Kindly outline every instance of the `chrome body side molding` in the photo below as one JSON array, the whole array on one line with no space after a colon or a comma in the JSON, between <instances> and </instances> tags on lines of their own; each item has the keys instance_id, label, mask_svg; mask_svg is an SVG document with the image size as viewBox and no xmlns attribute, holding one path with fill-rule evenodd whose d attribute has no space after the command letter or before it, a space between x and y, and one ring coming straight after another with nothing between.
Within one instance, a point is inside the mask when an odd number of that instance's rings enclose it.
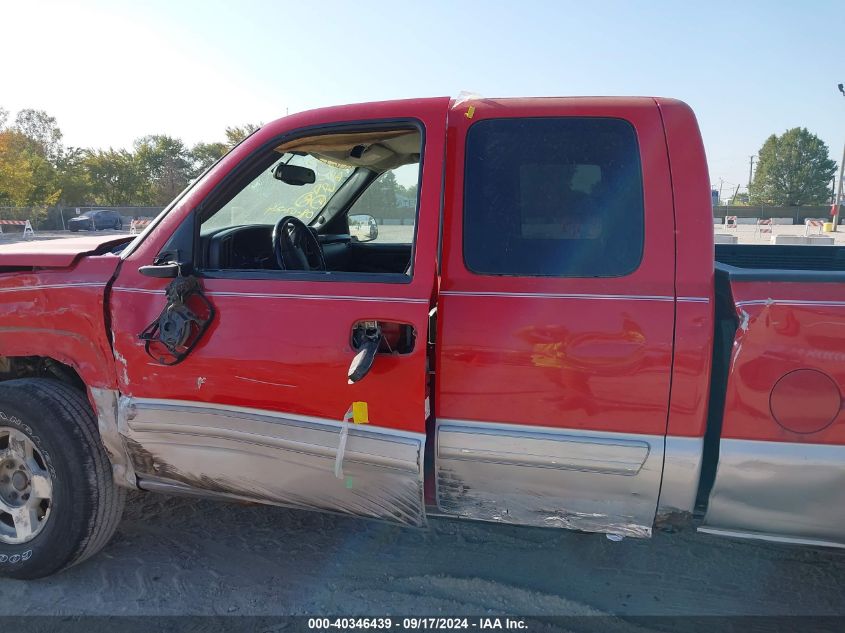
<instances>
[{"instance_id":1,"label":"chrome body side molding","mask_svg":"<svg viewBox=\"0 0 845 633\"><path fill-rule=\"evenodd\" d=\"M716 476L702 531L738 534L757 534L756 538L776 539L786 542L804 543L845 544L845 446L726 439L722 439Z\"/></svg>"},{"instance_id":2,"label":"chrome body side molding","mask_svg":"<svg viewBox=\"0 0 845 633\"><path fill-rule=\"evenodd\" d=\"M703 526L698 528L697 531L706 534L731 538L758 540L776 543L799 545L819 547L824 547L845 548L845 544L841 542L836 542L805 538L763 533L722 529Z\"/></svg>"},{"instance_id":3,"label":"chrome body side molding","mask_svg":"<svg viewBox=\"0 0 845 633\"><path fill-rule=\"evenodd\" d=\"M119 427L142 487L248 500L277 505L333 512L390 521L410 526L425 525L422 461L425 436L371 426L350 426L342 463L342 478L336 477L335 468L342 424L337 421L230 406L203 403L121 397Z\"/></svg>"},{"instance_id":4,"label":"chrome body side molding","mask_svg":"<svg viewBox=\"0 0 845 633\"><path fill-rule=\"evenodd\" d=\"M438 420L436 428L435 463L438 508L444 513L472 519L545 527L555 527L639 537L650 537L655 514L663 462L663 437L599 432L456 420Z\"/></svg>"},{"instance_id":5,"label":"chrome body side molding","mask_svg":"<svg viewBox=\"0 0 845 633\"><path fill-rule=\"evenodd\" d=\"M665 454L662 481L657 513L658 521L676 518L691 520L695 507L701 472L703 455L704 439L700 437L667 436L665 440Z\"/></svg>"}]
</instances>

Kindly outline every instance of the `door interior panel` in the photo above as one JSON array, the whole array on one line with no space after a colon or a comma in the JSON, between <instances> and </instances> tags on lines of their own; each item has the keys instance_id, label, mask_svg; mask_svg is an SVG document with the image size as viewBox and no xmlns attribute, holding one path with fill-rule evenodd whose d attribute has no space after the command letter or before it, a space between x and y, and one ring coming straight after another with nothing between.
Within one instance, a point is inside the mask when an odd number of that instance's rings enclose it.
<instances>
[{"instance_id":1,"label":"door interior panel","mask_svg":"<svg viewBox=\"0 0 845 633\"><path fill-rule=\"evenodd\" d=\"M352 242L350 246L352 270L357 272L388 273L404 273L409 267L412 249L410 244L394 244L358 243Z\"/></svg>"}]
</instances>

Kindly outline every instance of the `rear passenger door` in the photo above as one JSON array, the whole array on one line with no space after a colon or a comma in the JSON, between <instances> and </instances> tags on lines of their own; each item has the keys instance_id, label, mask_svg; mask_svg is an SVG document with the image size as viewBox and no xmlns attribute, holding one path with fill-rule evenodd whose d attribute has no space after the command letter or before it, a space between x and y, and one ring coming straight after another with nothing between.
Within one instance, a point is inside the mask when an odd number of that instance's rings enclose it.
<instances>
[{"instance_id":1,"label":"rear passenger door","mask_svg":"<svg viewBox=\"0 0 845 633\"><path fill-rule=\"evenodd\" d=\"M650 536L661 480L671 372L674 317L674 223L668 164L659 111L651 99L472 100L453 108L449 118L450 165L447 177L437 349L436 453L437 499L441 511L476 519L638 536Z\"/></svg>"}]
</instances>

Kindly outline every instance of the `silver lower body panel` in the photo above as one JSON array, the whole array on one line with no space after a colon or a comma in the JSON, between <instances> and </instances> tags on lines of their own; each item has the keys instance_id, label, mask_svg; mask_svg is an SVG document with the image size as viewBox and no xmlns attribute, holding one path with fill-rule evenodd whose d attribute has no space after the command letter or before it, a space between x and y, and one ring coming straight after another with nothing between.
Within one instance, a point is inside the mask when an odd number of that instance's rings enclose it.
<instances>
[{"instance_id":1,"label":"silver lower body panel","mask_svg":"<svg viewBox=\"0 0 845 633\"><path fill-rule=\"evenodd\" d=\"M589 432L459 420L439 420L436 427L435 464L438 508L444 513L471 519L544 527L556 527L637 537L650 537L655 515L662 473L664 438L660 436Z\"/></svg>"},{"instance_id":2,"label":"silver lower body panel","mask_svg":"<svg viewBox=\"0 0 845 633\"><path fill-rule=\"evenodd\" d=\"M845 544L845 446L722 439L717 472L702 530L706 532L799 543Z\"/></svg>"},{"instance_id":3,"label":"silver lower body panel","mask_svg":"<svg viewBox=\"0 0 845 633\"><path fill-rule=\"evenodd\" d=\"M410 526L425 525L422 461L425 435L399 432L367 425L350 425L342 457L342 476L336 475L342 424L336 421L203 403L121 397L119 409L120 433L136 473L145 488L249 500L276 505L332 512L383 520Z\"/></svg>"}]
</instances>

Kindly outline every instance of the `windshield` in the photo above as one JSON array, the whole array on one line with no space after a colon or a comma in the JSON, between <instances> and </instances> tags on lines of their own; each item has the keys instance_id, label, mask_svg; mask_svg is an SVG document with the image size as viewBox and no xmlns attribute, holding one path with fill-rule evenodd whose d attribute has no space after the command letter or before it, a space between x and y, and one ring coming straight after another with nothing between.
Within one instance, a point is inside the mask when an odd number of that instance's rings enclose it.
<instances>
[{"instance_id":1,"label":"windshield","mask_svg":"<svg viewBox=\"0 0 845 633\"><path fill-rule=\"evenodd\" d=\"M202 224L202 233L239 224L274 224L285 215L293 215L307 224L317 216L337 189L353 173L353 168L329 163L309 155L285 153L269 168L265 170L216 213ZM276 179L273 174L276 167L282 163L306 167L315 171L315 183L302 185L291 185Z\"/></svg>"}]
</instances>

